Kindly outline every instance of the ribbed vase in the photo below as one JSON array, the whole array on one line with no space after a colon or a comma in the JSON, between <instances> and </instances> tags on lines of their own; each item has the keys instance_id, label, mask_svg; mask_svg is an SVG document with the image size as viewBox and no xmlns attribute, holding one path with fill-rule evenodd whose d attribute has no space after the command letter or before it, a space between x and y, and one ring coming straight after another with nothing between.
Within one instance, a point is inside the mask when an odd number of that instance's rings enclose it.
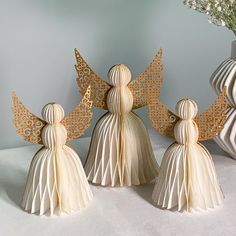
<instances>
[{"instance_id":1,"label":"ribbed vase","mask_svg":"<svg viewBox=\"0 0 236 236\"><path fill-rule=\"evenodd\" d=\"M233 158L236 159L236 41L232 42L231 57L225 60L217 69L211 76L210 83L218 95L221 92L224 86L227 86L227 98L229 106L227 110L227 116L228 118L224 126L224 128L218 136L214 139L219 146L225 151Z\"/></svg>"}]
</instances>

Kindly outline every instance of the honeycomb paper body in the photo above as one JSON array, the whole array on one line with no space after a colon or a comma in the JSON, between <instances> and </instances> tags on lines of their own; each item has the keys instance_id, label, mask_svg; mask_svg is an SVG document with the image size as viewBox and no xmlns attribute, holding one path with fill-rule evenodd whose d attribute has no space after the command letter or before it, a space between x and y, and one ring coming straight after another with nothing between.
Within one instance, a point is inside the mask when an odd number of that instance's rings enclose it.
<instances>
[{"instance_id":1,"label":"honeycomb paper body","mask_svg":"<svg viewBox=\"0 0 236 236\"><path fill-rule=\"evenodd\" d=\"M223 194L219 185L211 155L210 154L203 145L198 142L200 136L198 126L194 120L197 113L197 106L195 102L188 99L184 99L177 103L176 110L177 114L174 123L172 118L169 122L173 124L173 134L176 141L166 151L163 157L160 168L160 172L156 182L152 196L154 203L163 208L172 209L170 208L175 208L179 211L185 210L189 211L204 210L218 206L223 201ZM161 107L151 105L150 108L150 117L156 125L155 127L163 133L171 134L171 126L166 124L168 121L165 121L163 125L155 121L154 117L151 113L161 110L173 118L174 114L167 109L160 106L160 103L155 103ZM221 97L208 109L208 112L202 113L196 120L204 121L205 120L204 116L208 115L209 121L216 122L217 118L209 119L209 112L214 108L216 103L221 103L221 111L227 109L227 104L224 98L225 93L223 93ZM218 125L225 121L226 117L223 113L222 119L218 119ZM216 124L215 129L211 131L213 136L216 135L214 131L218 129ZM163 127L168 127L169 129L163 129Z\"/></svg>"},{"instance_id":2,"label":"honeycomb paper body","mask_svg":"<svg viewBox=\"0 0 236 236\"><path fill-rule=\"evenodd\" d=\"M131 78L131 74L128 68L123 65L117 65L111 69L109 75L114 87L111 88L108 93L107 100L108 111L98 122L94 130L88 155L85 167L85 171L90 181L97 184L113 186L126 186L143 184L151 181L158 175L158 167L152 149L147 131L142 121L136 114L132 112L133 102L133 97L131 92L127 85Z\"/></svg>"},{"instance_id":3,"label":"honeycomb paper body","mask_svg":"<svg viewBox=\"0 0 236 236\"><path fill-rule=\"evenodd\" d=\"M45 121L39 120L45 124L37 133L30 135L40 135L41 139L38 139L44 146L36 153L32 160L30 167L22 202L22 208L31 213L38 213L39 215L48 214L53 215L51 214L69 213L74 212L86 207L92 199L92 194L81 162L77 154L70 147L66 146L67 137L74 138L73 134L80 135L88 125L89 122L92 116L91 107L91 102L87 99L88 94L87 93L81 103L77 106L73 112L63 119L64 115L64 109L58 104L50 103L43 108L42 114ZM31 122L22 122L16 118L21 115L29 112L14 94L13 99L14 105L13 109L15 117L14 122L17 128L17 131L22 130L22 136L27 135L27 132L23 131L29 129L25 125ZM71 125L72 126L78 126L74 120L77 113L77 122L84 119L84 117L78 117L78 115L83 115L87 116L87 121L82 124L83 130L80 126L78 130L74 127L73 131L70 132Z\"/></svg>"},{"instance_id":4,"label":"honeycomb paper body","mask_svg":"<svg viewBox=\"0 0 236 236\"><path fill-rule=\"evenodd\" d=\"M93 197L89 186L80 160L77 154L72 149L65 145L66 135L66 131L63 125L58 125L56 129L50 125L47 125L43 130L42 138L45 146L33 158L30 167L25 190L23 196L22 207L31 213L38 213L41 215L48 212L52 215L56 211L68 213L79 210L87 206Z\"/></svg>"},{"instance_id":5,"label":"honeycomb paper body","mask_svg":"<svg viewBox=\"0 0 236 236\"><path fill-rule=\"evenodd\" d=\"M93 105L98 108L107 109L108 111L97 123L92 136L90 147L85 167L85 171L90 182L106 186L126 186L137 185L151 182L158 175L158 165L155 159L147 131L142 121L132 110L138 108L145 106L149 103L149 97L158 97L162 83L161 75L162 77L163 66L161 62L162 56L162 51L161 49L154 59L145 70L145 71L138 75L135 80L131 81L131 74L128 68L122 64L117 65L111 68L109 72L109 77L111 84L101 79L86 63L77 50L75 50L77 65L75 66L78 74L77 81L83 95L86 87L90 84L91 88L91 97L93 101Z\"/></svg>"}]
</instances>

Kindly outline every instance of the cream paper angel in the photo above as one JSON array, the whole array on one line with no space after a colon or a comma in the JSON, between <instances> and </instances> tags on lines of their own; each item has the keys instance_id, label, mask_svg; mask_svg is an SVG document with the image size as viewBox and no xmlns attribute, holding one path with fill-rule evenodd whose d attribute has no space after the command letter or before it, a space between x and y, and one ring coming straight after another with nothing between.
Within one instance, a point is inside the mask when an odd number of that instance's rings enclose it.
<instances>
[{"instance_id":1,"label":"cream paper angel","mask_svg":"<svg viewBox=\"0 0 236 236\"><path fill-rule=\"evenodd\" d=\"M88 88L81 102L76 106L74 110L64 117L64 111L60 104L52 103L47 104L42 110L42 116L44 120L40 119L29 111L13 92L13 110L14 118L13 122L17 129L17 133L23 136L25 140L35 144L42 144L43 146L35 155L32 160L29 170L26 186L23 196L22 205L23 209L31 213L37 213L40 215L47 214L70 213L86 207L92 199L92 194L83 167L79 158L75 151L66 145L66 142L82 135L89 124L92 117L92 103L90 99L90 88Z\"/></svg>"},{"instance_id":2,"label":"cream paper angel","mask_svg":"<svg viewBox=\"0 0 236 236\"><path fill-rule=\"evenodd\" d=\"M163 208L171 209L176 207L178 211L186 210L190 211L213 208L220 204L224 197L219 184L211 155L203 145L198 142L199 141L211 139L219 133L223 127L226 117L225 112L227 108L227 102L225 98L225 89L211 106L203 113L196 117L198 111L197 104L192 100L188 99L184 99L178 102L176 106L176 115L170 111L157 99L151 101L149 107L149 116L154 127L163 135L174 137L176 141L166 150L161 163L159 175L156 181L152 197L154 203Z\"/></svg>"},{"instance_id":3,"label":"cream paper angel","mask_svg":"<svg viewBox=\"0 0 236 236\"><path fill-rule=\"evenodd\" d=\"M87 159L85 165L85 171L90 182L104 186L127 186L144 184L153 181L157 175L159 167L155 159L151 145L148 133L141 119L132 110L142 107L148 104L148 95L154 97L159 95L159 91L162 84L162 77L163 66L161 62L162 54L162 49L159 52L144 72L137 76L137 79L131 82L131 73L127 66L120 64L114 66L110 69L108 74L111 84L101 79L86 63L77 50L75 50L77 65L75 66L78 74L77 82L80 88L80 92L84 94L86 86L91 85L91 98L93 102L93 106L107 110L109 111L99 119L94 129Z\"/></svg>"}]
</instances>

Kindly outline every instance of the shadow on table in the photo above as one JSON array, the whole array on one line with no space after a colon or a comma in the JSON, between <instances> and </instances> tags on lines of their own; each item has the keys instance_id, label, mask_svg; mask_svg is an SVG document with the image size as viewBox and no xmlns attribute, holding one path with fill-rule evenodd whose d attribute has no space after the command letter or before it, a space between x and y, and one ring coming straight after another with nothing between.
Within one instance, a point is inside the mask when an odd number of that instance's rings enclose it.
<instances>
[{"instance_id":1,"label":"shadow on table","mask_svg":"<svg viewBox=\"0 0 236 236\"><path fill-rule=\"evenodd\" d=\"M24 171L10 166L3 166L0 162L1 169L5 171L1 171L0 176L0 198L9 203L12 203L19 208L21 208L21 204L22 196L24 190L25 184L25 179L27 175L28 174Z\"/></svg>"},{"instance_id":2,"label":"shadow on table","mask_svg":"<svg viewBox=\"0 0 236 236\"><path fill-rule=\"evenodd\" d=\"M152 198L152 194L154 187L154 182L153 184L149 184L138 186L133 186L132 189L142 198L150 204L153 204L151 205L155 206L153 203Z\"/></svg>"}]
</instances>

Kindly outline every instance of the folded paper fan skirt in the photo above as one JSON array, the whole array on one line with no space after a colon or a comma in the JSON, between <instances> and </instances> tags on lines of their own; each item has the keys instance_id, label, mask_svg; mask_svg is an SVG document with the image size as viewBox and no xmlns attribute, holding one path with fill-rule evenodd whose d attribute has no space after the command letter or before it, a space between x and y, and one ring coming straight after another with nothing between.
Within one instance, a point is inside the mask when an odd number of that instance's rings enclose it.
<instances>
[{"instance_id":1,"label":"folded paper fan skirt","mask_svg":"<svg viewBox=\"0 0 236 236\"><path fill-rule=\"evenodd\" d=\"M99 184L105 186L125 186L138 185L148 183L155 179L158 174L158 165L155 159L152 149L148 133L142 121L135 113L131 112L121 115L109 113L104 115L98 122L94 130L87 160L85 166L85 171L88 177L88 180L95 184Z\"/></svg>"},{"instance_id":2,"label":"folded paper fan skirt","mask_svg":"<svg viewBox=\"0 0 236 236\"><path fill-rule=\"evenodd\" d=\"M171 209L176 207L178 211L186 210L191 211L203 209L204 210L218 206L222 201L224 197L219 185L212 159L208 151L199 143L190 145L187 149L185 146L175 143L169 147L164 155L161 165L159 176L156 182L152 196L154 203L163 208Z\"/></svg>"},{"instance_id":3,"label":"folded paper fan skirt","mask_svg":"<svg viewBox=\"0 0 236 236\"><path fill-rule=\"evenodd\" d=\"M60 149L54 149L42 148L34 157L31 164L25 190L23 197L22 206L26 211L30 211L32 213L38 213L41 215L47 212L52 215L56 212L62 212L69 213L74 212L86 207L92 199L92 194L80 160L79 160L78 156L72 149L65 145Z\"/></svg>"}]
</instances>

